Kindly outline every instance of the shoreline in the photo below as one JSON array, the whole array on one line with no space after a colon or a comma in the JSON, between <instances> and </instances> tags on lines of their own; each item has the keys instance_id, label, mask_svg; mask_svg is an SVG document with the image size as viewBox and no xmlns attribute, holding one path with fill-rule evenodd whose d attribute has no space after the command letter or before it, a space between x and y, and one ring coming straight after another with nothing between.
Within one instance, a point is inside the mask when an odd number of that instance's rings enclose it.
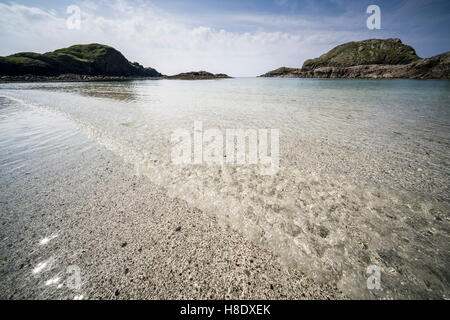
<instances>
[{"instance_id":1,"label":"shoreline","mask_svg":"<svg viewBox=\"0 0 450 320\"><path fill-rule=\"evenodd\" d=\"M0 84L5 83L13 83L22 82L26 83L39 82L92 82L115 81L123 81L146 80L157 80L164 79L164 76L160 77L135 77L113 76L92 76L86 75L68 74L64 74L59 76L39 76L33 75L11 76L0 76Z\"/></svg>"},{"instance_id":2,"label":"shoreline","mask_svg":"<svg viewBox=\"0 0 450 320\"><path fill-rule=\"evenodd\" d=\"M206 80L236 79L236 77L222 78L194 79L169 78L165 76L161 77L96 77L90 76L83 78L73 78L45 77L35 77L27 80L25 76L20 76L18 77L9 77L5 80L6 77L0 77L0 84L19 83L50 83L93 82L122 82L131 81L162 80L183 80L187 81ZM352 78L350 77L306 77L284 76L257 76L253 77L242 77L244 78L267 79L289 79L322 80L403 80L436 81L449 81L450 79L438 79L402 78L395 78L373 77Z\"/></svg>"}]
</instances>

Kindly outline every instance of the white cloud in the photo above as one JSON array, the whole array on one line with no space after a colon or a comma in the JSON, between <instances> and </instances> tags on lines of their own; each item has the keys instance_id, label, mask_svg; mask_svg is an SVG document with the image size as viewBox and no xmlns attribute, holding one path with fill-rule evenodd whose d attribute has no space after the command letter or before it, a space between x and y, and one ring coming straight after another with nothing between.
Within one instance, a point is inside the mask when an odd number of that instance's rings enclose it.
<instances>
[{"instance_id":1,"label":"white cloud","mask_svg":"<svg viewBox=\"0 0 450 320\"><path fill-rule=\"evenodd\" d=\"M146 66L150 66L165 74L171 74L194 70L226 73L233 76L254 76L283 65L300 67L303 60L320 55L325 51L342 42L366 38L364 31L358 32L348 30L332 31L324 29L325 21L316 21L304 18L298 20L274 16L236 16L231 19L248 23L267 23L276 29L269 31L262 29L250 32L233 32L222 29L215 29L201 21L196 24L186 23L189 18L171 15L148 3L132 4L124 0L117 0L106 9L90 1L81 2L82 19L80 30L68 30L65 19L69 16L64 12L47 11L37 8L14 4L7 5L0 3L0 39L2 43L0 55L4 55L19 51L29 51L44 52L78 43L89 43L94 42L108 44L119 50L131 61L137 61ZM335 19L329 23L335 24L342 23ZM285 27L289 27L289 31L280 31Z\"/></svg>"}]
</instances>

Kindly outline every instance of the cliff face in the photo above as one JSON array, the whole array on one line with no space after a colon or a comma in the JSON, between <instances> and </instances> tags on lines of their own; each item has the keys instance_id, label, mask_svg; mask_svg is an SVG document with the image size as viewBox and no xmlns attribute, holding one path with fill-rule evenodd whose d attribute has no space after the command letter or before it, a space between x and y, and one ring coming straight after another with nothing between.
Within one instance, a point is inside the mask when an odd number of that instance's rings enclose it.
<instances>
[{"instance_id":1,"label":"cliff face","mask_svg":"<svg viewBox=\"0 0 450 320\"><path fill-rule=\"evenodd\" d=\"M402 44L399 39L372 39L358 42L350 42L336 47L318 58L306 60L301 69L295 68L281 68L268 72L260 77L336 78L400 78L423 79L449 79L450 71L450 51L430 58L422 59L418 57L412 47Z\"/></svg>"},{"instance_id":2,"label":"cliff face","mask_svg":"<svg viewBox=\"0 0 450 320\"><path fill-rule=\"evenodd\" d=\"M137 63L131 63L117 50L109 46L98 44L89 44L87 45L75 45L68 48L61 49L42 54L28 52L15 54L5 57L0 57L0 75L9 76L36 75L34 76L57 76L65 74L70 74L94 76L142 77L158 77L163 76L153 68L145 68Z\"/></svg>"},{"instance_id":3,"label":"cliff face","mask_svg":"<svg viewBox=\"0 0 450 320\"><path fill-rule=\"evenodd\" d=\"M232 78L225 74L214 74L204 71L194 71L192 72L180 73L180 74L169 76L164 77L167 79L190 80L204 80L213 79Z\"/></svg>"}]
</instances>

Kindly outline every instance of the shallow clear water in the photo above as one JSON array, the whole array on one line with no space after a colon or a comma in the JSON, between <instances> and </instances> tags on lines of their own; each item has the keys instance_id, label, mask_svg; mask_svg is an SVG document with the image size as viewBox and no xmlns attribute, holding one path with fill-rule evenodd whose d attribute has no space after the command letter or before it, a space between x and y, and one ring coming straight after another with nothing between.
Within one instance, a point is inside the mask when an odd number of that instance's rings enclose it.
<instances>
[{"instance_id":1,"label":"shallow clear water","mask_svg":"<svg viewBox=\"0 0 450 320\"><path fill-rule=\"evenodd\" d=\"M5 177L11 174L18 173L25 175L32 174L27 168L36 168L49 165L54 163L53 159L63 150L70 152L81 152L86 149L92 147L92 143L88 143L79 138L80 134L76 127L68 120L47 111L7 98L0 96L0 148L1 152L0 161L0 180Z\"/></svg>"},{"instance_id":2,"label":"shallow clear water","mask_svg":"<svg viewBox=\"0 0 450 320\"><path fill-rule=\"evenodd\" d=\"M230 226L279 255L281 262L289 267L299 268L318 280L335 281L344 292L353 297L376 296L385 298L408 297L449 297L449 241L450 81L295 79L241 79L192 81L162 80L125 82L0 84L0 108L13 101L27 108L44 108L71 120L86 134L136 166L137 172L166 187L169 195L179 197L219 218L221 226ZM275 175L261 175L257 165L174 165L171 161L171 133L178 128L193 131L194 121L202 121L203 128L236 129L280 129L280 168ZM366 268L372 264L382 269L382 289L369 291L366 286ZM34 147L59 147L52 139L63 139L67 132L56 130ZM3 132L7 133L14 118L0 110ZM21 142L2 139L1 150ZM17 160L13 156L4 162L6 167ZM26 127L15 128L27 134Z\"/></svg>"}]
</instances>

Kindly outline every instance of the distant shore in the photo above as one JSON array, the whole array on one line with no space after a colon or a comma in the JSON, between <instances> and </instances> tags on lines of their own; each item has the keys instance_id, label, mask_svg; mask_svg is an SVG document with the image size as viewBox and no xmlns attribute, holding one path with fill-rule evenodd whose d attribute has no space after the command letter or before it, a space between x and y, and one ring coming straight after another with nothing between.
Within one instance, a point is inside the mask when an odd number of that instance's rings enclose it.
<instances>
[{"instance_id":1,"label":"distant shore","mask_svg":"<svg viewBox=\"0 0 450 320\"><path fill-rule=\"evenodd\" d=\"M0 76L0 83L27 82L80 82L121 81L144 80L159 80L163 79L176 80L202 80L225 79L231 79L233 78L225 74L214 74L202 71L200 72L191 72L170 76L151 77L121 76L106 76L100 75L96 76L75 74L64 74L56 76L42 76L29 74L17 76Z\"/></svg>"},{"instance_id":2,"label":"distant shore","mask_svg":"<svg viewBox=\"0 0 450 320\"><path fill-rule=\"evenodd\" d=\"M52 76L24 75L16 76L0 76L0 83L23 82L81 82L85 81L87 82L102 81L120 81L143 80L156 80L165 78L163 77L138 77L116 76L96 76L73 74L62 74L64 75Z\"/></svg>"}]
</instances>

